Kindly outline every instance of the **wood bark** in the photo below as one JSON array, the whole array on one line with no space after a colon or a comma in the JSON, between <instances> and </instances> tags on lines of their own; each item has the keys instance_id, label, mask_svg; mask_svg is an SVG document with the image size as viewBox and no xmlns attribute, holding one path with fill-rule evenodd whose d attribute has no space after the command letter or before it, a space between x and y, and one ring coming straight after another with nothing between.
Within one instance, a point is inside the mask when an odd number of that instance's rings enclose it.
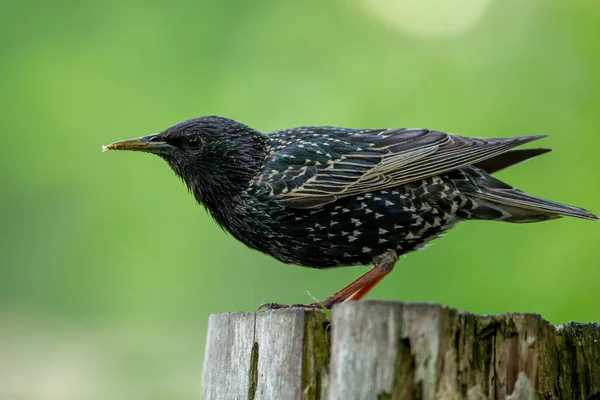
<instances>
[{"instance_id":1,"label":"wood bark","mask_svg":"<svg viewBox=\"0 0 600 400\"><path fill-rule=\"evenodd\" d=\"M331 315L320 310L289 309L252 313L231 313L210 316L201 387L201 399L328 399L332 400L371 399L432 400L436 399L501 400L531 399L600 400L600 324L571 323L557 326L550 324L536 314L475 315L434 304L413 304L369 300L345 303L335 307Z\"/></svg>"}]
</instances>

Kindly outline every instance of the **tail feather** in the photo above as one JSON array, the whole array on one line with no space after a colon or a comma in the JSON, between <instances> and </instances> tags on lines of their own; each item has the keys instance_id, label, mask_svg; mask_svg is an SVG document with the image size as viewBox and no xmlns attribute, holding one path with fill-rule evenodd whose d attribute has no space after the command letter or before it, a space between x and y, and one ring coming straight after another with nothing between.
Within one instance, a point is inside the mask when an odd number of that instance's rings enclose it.
<instances>
[{"instance_id":1,"label":"tail feather","mask_svg":"<svg viewBox=\"0 0 600 400\"><path fill-rule=\"evenodd\" d=\"M548 200L527 194L493 177L483 170L475 167L471 167L462 169L472 186L467 190L476 206L470 218L476 219L499 220L518 223L535 222L567 216L591 220L599 220L598 216L585 209Z\"/></svg>"},{"instance_id":2,"label":"tail feather","mask_svg":"<svg viewBox=\"0 0 600 400\"><path fill-rule=\"evenodd\" d=\"M479 192L472 193L473 196L501 206L506 212L506 218L501 219L511 222L532 222L557 218L561 216L567 216L591 220L596 220L600 219L598 216L582 208L576 207L555 202L529 195L516 189L493 189L487 190L485 189Z\"/></svg>"},{"instance_id":3,"label":"tail feather","mask_svg":"<svg viewBox=\"0 0 600 400\"><path fill-rule=\"evenodd\" d=\"M532 158L546 153L552 151L551 149L543 148L534 148L530 149L522 149L512 150L507 152L474 164L474 166L483 170L490 174L491 174L506 168L520 163Z\"/></svg>"}]
</instances>

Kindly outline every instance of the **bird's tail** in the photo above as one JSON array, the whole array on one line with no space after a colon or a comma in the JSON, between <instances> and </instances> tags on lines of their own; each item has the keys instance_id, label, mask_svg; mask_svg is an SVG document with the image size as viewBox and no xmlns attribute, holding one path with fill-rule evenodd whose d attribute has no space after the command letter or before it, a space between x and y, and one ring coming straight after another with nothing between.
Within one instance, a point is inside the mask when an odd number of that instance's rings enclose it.
<instances>
[{"instance_id":1,"label":"bird's tail","mask_svg":"<svg viewBox=\"0 0 600 400\"><path fill-rule=\"evenodd\" d=\"M479 162L473 165L483 170L490 174L502 170L543 154L550 152L552 149L542 148L532 148L530 149L521 149L511 150L488 159Z\"/></svg>"},{"instance_id":2,"label":"bird's tail","mask_svg":"<svg viewBox=\"0 0 600 400\"><path fill-rule=\"evenodd\" d=\"M598 216L582 208L571 206L529 195L499 180L476 168L471 168L468 173L479 189L469 194L476 206L470 218L476 219L499 220L516 223L537 222L567 216L591 220L599 220Z\"/></svg>"},{"instance_id":3,"label":"bird's tail","mask_svg":"<svg viewBox=\"0 0 600 400\"><path fill-rule=\"evenodd\" d=\"M498 190L486 190L471 194L478 199L474 201L478 207L475 211L472 217L475 219L490 219L489 216L490 209L494 210L495 214L501 213L501 218L493 218L509 222L520 223L535 222L558 218L564 216L568 216L591 220L598 220L599 217L584 209L547 200L529 195L516 189L502 189Z\"/></svg>"}]
</instances>

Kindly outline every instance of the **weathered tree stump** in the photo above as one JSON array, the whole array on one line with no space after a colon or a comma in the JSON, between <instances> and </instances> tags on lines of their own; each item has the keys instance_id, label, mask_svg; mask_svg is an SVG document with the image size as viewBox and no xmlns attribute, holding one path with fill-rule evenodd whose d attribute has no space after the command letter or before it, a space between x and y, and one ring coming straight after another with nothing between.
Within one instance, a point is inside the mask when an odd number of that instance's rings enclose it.
<instances>
[{"instance_id":1,"label":"weathered tree stump","mask_svg":"<svg viewBox=\"0 0 600 400\"><path fill-rule=\"evenodd\" d=\"M460 399L479 400L528 399L600 400L600 324L569 324L553 326L536 314L475 315L433 304L410 304L381 301L347 302L334 308L332 317L320 310L291 309L253 313L236 313L212 315L210 319L201 387L201 399L333 399L337 400L366 399Z\"/></svg>"}]
</instances>

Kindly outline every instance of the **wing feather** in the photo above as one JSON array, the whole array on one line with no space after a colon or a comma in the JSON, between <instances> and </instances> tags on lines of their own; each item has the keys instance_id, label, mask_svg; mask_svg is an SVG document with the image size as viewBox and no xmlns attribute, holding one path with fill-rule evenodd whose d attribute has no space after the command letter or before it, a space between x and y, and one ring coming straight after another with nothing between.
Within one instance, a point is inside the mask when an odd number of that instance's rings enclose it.
<instances>
[{"instance_id":1,"label":"wing feather","mask_svg":"<svg viewBox=\"0 0 600 400\"><path fill-rule=\"evenodd\" d=\"M256 181L266 185L272 195L276 196L285 206L295 208L318 208L339 198L392 187L439 174L494 157L522 144L538 139L545 136L533 136L493 139L471 138L423 129L389 129L364 131L340 130L335 139L329 140L329 134L315 140L314 133L308 138L294 132L295 141L285 140L286 147L284 152L288 152L285 162L275 152L267 162L262 174ZM288 153L298 147L297 155ZM320 128L301 128L313 131ZM289 162L290 158L299 162Z\"/></svg>"}]
</instances>

